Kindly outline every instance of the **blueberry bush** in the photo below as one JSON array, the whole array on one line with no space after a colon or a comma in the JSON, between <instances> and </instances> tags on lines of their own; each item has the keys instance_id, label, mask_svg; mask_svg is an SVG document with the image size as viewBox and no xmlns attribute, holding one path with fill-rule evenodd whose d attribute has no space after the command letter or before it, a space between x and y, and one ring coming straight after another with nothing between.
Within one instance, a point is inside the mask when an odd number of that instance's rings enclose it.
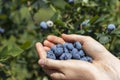
<instances>
[{"instance_id":1,"label":"blueberry bush","mask_svg":"<svg viewBox=\"0 0 120 80\"><path fill-rule=\"evenodd\" d=\"M120 0L0 0L0 80L48 80L49 78L43 71L37 63L38 59L35 48L35 43L39 41L39 42L43 42L49 34L59 36L63 33L70 34L87 35L92 37L98 41L102 44L111 52L117 57L119 58L120 56L120 48L119 50L120 44Z\"/></svg>"}]
</instances>

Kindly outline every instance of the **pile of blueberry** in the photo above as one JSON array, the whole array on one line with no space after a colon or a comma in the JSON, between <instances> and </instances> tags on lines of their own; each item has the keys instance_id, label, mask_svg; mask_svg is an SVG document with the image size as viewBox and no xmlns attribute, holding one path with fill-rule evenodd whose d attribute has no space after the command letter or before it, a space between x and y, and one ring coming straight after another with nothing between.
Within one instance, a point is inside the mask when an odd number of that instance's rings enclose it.
<instances>
[{"instance_id":1,"label":"pile of blueberry","mask_svg":"<svg viewBox=\"0 0 120 80\"><path fill-rule=\"evenodd\" d=\"M86 55L83 49L82 50L82 46L81 43L77 41L78 42L70 43L67 42L63 44L58 44L54 46L48 51L47 52L47 58L58 60L65 60L72 59L81 60L89 62L92 62L92 58L90 56Z\"/></svg>"}]
</instances>

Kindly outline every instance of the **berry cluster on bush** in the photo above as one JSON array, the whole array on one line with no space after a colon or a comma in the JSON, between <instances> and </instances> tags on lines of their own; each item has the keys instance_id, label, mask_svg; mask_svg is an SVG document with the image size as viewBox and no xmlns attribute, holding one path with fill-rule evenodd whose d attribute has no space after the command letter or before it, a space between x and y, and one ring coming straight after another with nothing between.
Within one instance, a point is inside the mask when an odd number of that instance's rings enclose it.
<instances>
[{"instance_id":1,"label":"berry cluster on bush","mask_svg":"<svg viewBox=\"0 0 120 80\"><path fill-rule=\"evenodd\" d=\"M46 22L44 21L40 22L40 27L43 29L47 29L49 27L53 27L53 21L50 20Z\"/></svg>"},{"instance_id":2,"label":"berry cluster on bush","mask_svg":"<svg viewBox=\"0 0 120 80\"><path fill-rule=\"evenodd\" d=\"M47 52L47 58L58 60L67 60L72 59L81 60L89 62L92 62L92 58L90 56L86 55L86 54L82 48L82 47L81 43L77 41L78 42L70 43L67 42L63 44L58 44L54 46L48 51Z\"/></svg>"}]
</instances>

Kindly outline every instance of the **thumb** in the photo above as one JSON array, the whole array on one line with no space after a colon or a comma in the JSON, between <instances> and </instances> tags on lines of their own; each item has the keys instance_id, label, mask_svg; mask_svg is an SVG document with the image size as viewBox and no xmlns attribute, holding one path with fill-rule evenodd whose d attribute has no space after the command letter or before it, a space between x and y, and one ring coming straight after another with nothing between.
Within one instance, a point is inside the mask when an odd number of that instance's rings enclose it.
<instances>
[{"instance_id":1,"label":"thumb","mask_svg":"<svg viewBox=\"0 0 120 80\"><path fill-rule=\"evenodd\" d=\"M38 62L41 66L49 69L55 69L60 70L64 68L64 61L55 60L51 59L40 59Z\"/></svg>"},{"instance_id":2,"label":"thumb","mask_svg":"<svg viewBox=\"0 0 120 80\"><path fill-rule=\"evenodd\" d=\"M46 59L46 52L42 44L38 42L36 44L36 48L38 55L40 59Z\"/></svg>"}]
</instances>

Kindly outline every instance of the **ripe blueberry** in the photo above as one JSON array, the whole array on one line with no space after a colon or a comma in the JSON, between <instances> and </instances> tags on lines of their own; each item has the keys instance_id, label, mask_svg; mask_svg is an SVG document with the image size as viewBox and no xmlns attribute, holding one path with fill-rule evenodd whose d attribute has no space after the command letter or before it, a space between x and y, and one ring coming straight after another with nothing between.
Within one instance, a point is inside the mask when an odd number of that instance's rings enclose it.
<instances>
[{"instance_id":1,"label":"ripe blueberry","mask_svg":"<svg viewBox=\"0 0 120 80\"><path fill-rule=\"evenodd\" d=\"M0 27L0 33L4 33L6 31L4 29Z\"/></svg>"},{"instance_id":2,"label":"ripe blueberry","mask_svg":"<svg viewBox=\"0 0 120 80\"><path fill-rule=\"evenodd\" d=\"M63 52L63 48L56 48L54 51L54 53L56 57L60 56Z\"/></svg>"},{"instance_id":3,"label":"ripe blueberry","mask_svg":"<svg viewBox=\"0 0 120 80\"><path fill-rule=\"evenodd\" d=\"M114 24L109 24L107 28L108 28L108 31L112 31L116 28Z\"/></svg>"},{"instance_id":4,"label":"ripe blueberry","mask_svg":"<svg viewBox=\"0 0 120 80\"><path fill-rule=\"evenodd\" d=\"M43 21L40 23L40 27L43 29L47 29L48 28L46 23L47 22Z\"/></svg>"},{"instance_id":5,"label":"ripe blueberry","mask_svg":"<svg viewBox=\"0 0 120 80\"><path fill-rule=\"evenodd\" d=\"M55 47L54 45L51 49L53 52L57 49L56 45Z\"/></svg>"},{"instance_id":6,"label":"ripe blueberry","mask_svg":"<svg viewBox=\"0 0 120 80\"><path fill-rule=\"evenodd\" d=\"M91 57L87 56L86 57L88 62L92 62L93 61Z\"/></svg>"},{"instance_id":7,"label":"ripe blueberry","mask_svg":"<svg viewBox=\"0 0 120 80\"><path fill-rule=\"evenodd\" d=\"M87 61L88 61L86 57L85 56L80 59L80 60Z\"/></svg>"},{"instance_id":8,"label":"ripe blueberry","mask_svg":"<svg viewBox=\"0 0 120 80\"><path fill-rule=\"evenodd\" d=\"M61 60L67 60L72 58L72 55L69 53L64 53L58 58Z\"/></svg>"},{"instance_id":9,"label":"ripe blueberry","mask_svg":"<svg viewBox=\"0 0 120 80\"><path fill-rule=\"evenodd\" d=\"M65 53L69 53L69 50L65 47L63 48L64 52Z\"/></svg>"},{"instance_id":10,"label":"ripe blueberry","mask_svg":"<svg viewBox=\"0 0 120 80\"><path fill-rule=\"evenodd\" d=\"M79 51L82 47L81 43L77 41L77 42L74 43L75 49L76 47Z\"/></svg>"},{"instance_id":11,"label":"ripe blueberry","mask_svg":"<svg viewBox=\"0 0 120 80\"><path fill-rule=\"evenodd\" d=\"M72 54L73 59L76 59L80 60L81 57L80 56L77 52L76 54Z\"/></svg>"},{"instance_id":12,"label":"ripe blueberry","mask_svg":"<svg viewBox=\"0 0 120 80\"><path fill-rule=\"evenodd\" d=\"M80 56L81 57L85 56L85 54L83 50L80 50L78 53Z\"/></svg>"},{"instance_id":13,"label":"ripe blueberry","mask_svg":"<svg viewBox=\"0 0 120 80\"><path fill-rule=\"evenodd\" d=\"M56 47L59 48L63 48L63 45L61 44L57 44Z\"/></svg>"},{"instance_id":14,"label":"ripe blueberry","mask_svg":"<svg viewBox=\"0 0 120 80\"><path fill-rule=\"evenodd\" d=\"M73 4L74 2L74 0L68 0L68 3Z\"/></svg>"},{"instance_id":15,"label":"ripe blueberry","mask_svg":"<svg viewBox=\"0 0 120 80\"><path fill-rule=\"evenodd\" d=\"M53 50L52 52L51 50L47 52L47 58L54 59L56 59L56 57L54 53L53 54Z\"/></svg>"},{"instance_id":16,"label":"ripe blueberry","mask_svg":"<svg viewBox=\"0 0 120 80\"><path fill-rule=\"evenodd\" d=\"M67 43L66 47L68 48L66 49L72 50L74 47L72 43Z\"/></svg>"},{"instance_id":17,"label":"ripe blueberry","mask_svg":"<svg viewBox=\"0 0 120 80\"><path fill-rule=\"evenodd\" d=\"M78 51L76 48L73 48L72 51L69 52L73 55L79 52Z\"/></svg>"},{"instance_id":18,"label":"ripe blueberry","mask_svg":"<svg viewBox=\"0 0 120 80\"><path fill-rule=\"evenodd\" d=\"M84 21L80 24L83 26L86 26L89 22L91 20L88 19Z\"/></svg>"}]
</instances>

